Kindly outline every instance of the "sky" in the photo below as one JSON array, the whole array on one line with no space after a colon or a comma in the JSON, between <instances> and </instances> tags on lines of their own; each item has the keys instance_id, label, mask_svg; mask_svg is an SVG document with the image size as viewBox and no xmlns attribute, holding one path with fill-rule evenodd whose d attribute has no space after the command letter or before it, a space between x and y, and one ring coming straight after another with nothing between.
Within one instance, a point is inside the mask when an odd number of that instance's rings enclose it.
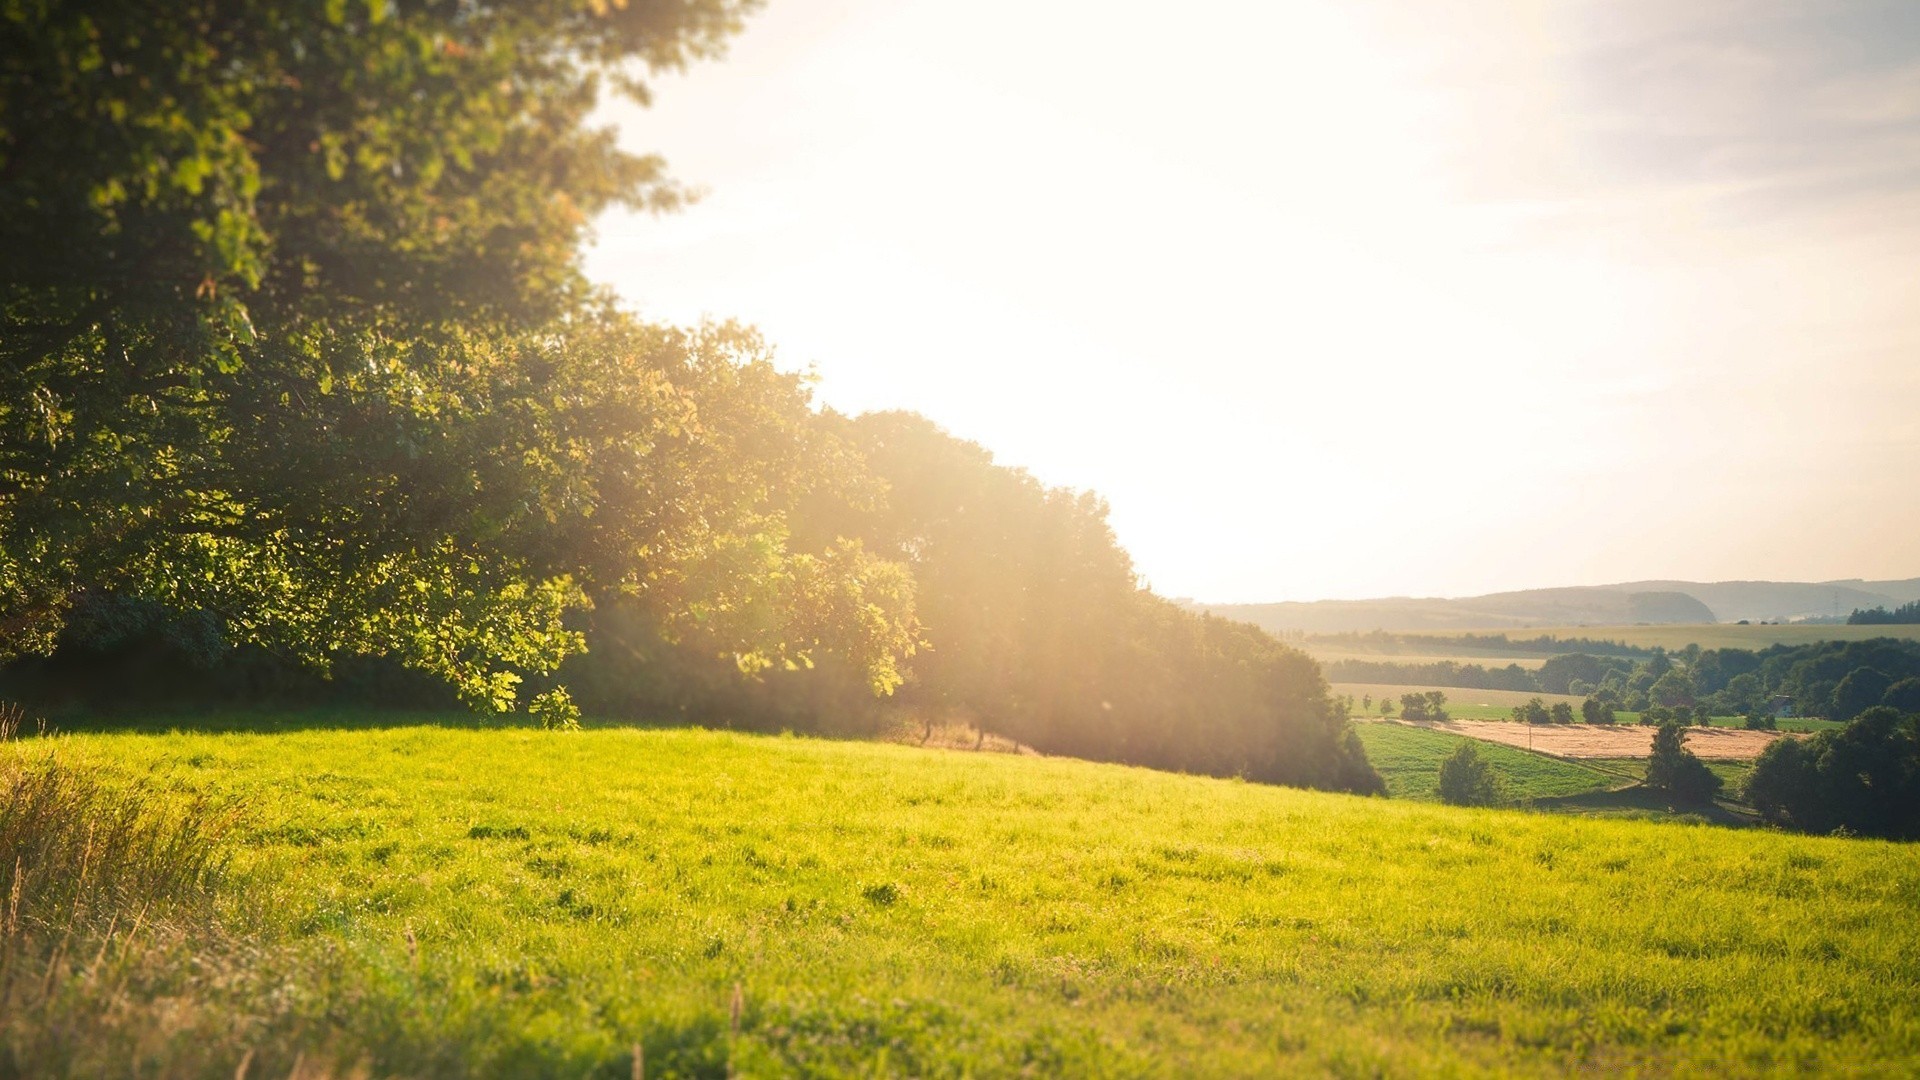
<instances>
[{"instance_id":1,"label":"sky","mask_svg":"<svg viewBox=\"0 0 1920 1080\"><path fill-rule=\"evenodd\" d=\"M613 212L601 220L587 269L646 315L679 323L727 317L759 326L787 368L814 372L818 401L843 411L914 409L1050 484L1099 491L1143 579L1163 594L1217 602L1446 595L1651 578L1812 580L1920 576L1920 4L1909 0L1199 0L770 0L721 60L656 78L651 108L621 102L602 111L629 149L662 155L701 201L668 217Z\"/></svg>"}]
</instances>

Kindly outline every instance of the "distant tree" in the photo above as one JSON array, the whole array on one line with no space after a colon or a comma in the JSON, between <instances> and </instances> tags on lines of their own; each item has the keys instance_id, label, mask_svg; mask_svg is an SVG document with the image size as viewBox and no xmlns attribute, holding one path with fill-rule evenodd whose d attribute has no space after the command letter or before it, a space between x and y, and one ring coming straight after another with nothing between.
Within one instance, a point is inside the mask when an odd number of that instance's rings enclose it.
<instances>
[{"instance_id":1,"label":"distant tree","mask_svg":"<svg viewBox=\"0 0 1920 1080\"><path fill-rule=\"evenodd\" d=\"M1582 702L1581 715L1585 723L1610 725L1616 722L1614 703L1611 699L1591 694Z\"/></svg>"},{"instance_id":2,"label":"distant tree","mask_svg":"<svg viewBox=\"0 0 1920 1080\"><path fill-rule=\"evenodd\" d=\"M1514 707L1512 711L1513 719L1518 722L1539 725L1552 723L1552 714L1540 697L1533 697L1526 702Z\"/></svg>"},{"instance_id":3,"label":"distant tree","mask_svg":"<svg viewBox=\"0 0 1920 1080\"><path fill-rule=\"evenodd\" d=\"M1591 694L1595 689L1594 684L1582 679L1575 678L1569 681L1567 693L1577 696L1585 696Z\"/></svg>"},{"instance_id":4,"label":"distant tree","mask_svg":"<svg viewBox=\"0 0 1920 1080\"><path fill-rule=\"evenodd\" d=\"M1745 786L1747 800L1769 821L1812 833L1829 833L1843 827L1853 833L1897 839L1920 839L1920 716L1878 706L1861 714L1841 730L1821 732L1807 739L1779 739L1759 756Z\"/></svg>"},{"instance_id":5,"label":"distant tree","mask_svg":"<svg viewBox=\"0 0 1920 1080\"><path fill-rule=\"evenodd\" d=\"M1861 666L1849 672L1833 690L1831 717L1836 720L1850 720L1868 709L1880 704L1893 684L1893 680L1881 671Z\"/></svg>"},{"instance_id":6,"label":"distant tree","mask_svg":"<svg viewBox=\"0 0 1920 1080\"><path fill-rule=\"evenodd\" d=\"M1373 705L1373 701L1370 694L1364 694L1362 701L1362 711L1371 711Z\"/></svg>"},{"instance_id":7,"label":"distant tree","mask_svg":"<svg viewBox=\"0 0 1920 1080\"><path fill-rule=\"evenodd\" d=\"M1692 679L1683 669L1673 668L1657 678L1648 691L1649 698L1656 704L1671 708L1693 706L1695 698L1695 689Z\"/></svg>"},{"instance_id":8,"label":"distant tree","mask_svg":"<svg viewBox=\"0 0 1920 1080\"><path fill-rule=\"evenodd\" d=\"M1673 665L1664 648L1656 647L1651 655L1641 667L1651 678L1657 679L1671 670Z\"/></svg>"},{"instance_id":9,"label":"distant tree","mask_svg":"<svg viewBox=\"0 0 1920 1080\"><path fill-rule=\"evenodd\" d=\"M1378 705L1379 714L1383 717L1392 717L1394 709L1394 703L1390 697L1383 696Z\"/></svg>"},{"instance_id":10,"label":"distant tree","mask_svg":"<svg viewBox=\"0 0 1920 1080\"><path fill-rule=\"evenodd\" d=\"M1707 705L1696 705L1692 713L1694 722L1697 726L1704 727L1710 726L1712 713Z\"/></svg>"},{"instance_id":11,"label":"distant tree","mask_svg":"<svg viewBox=\"0 0 1920 1080\"><path fill-rule=\"evenodd\" d=\"M1719 791L1723 781L1685 747L1686 727L1680 721L1670 720L1661 724L1655 734L1646 774L1645 786L1665 792L1682 803L1706 803Z\"/></svg>"},{"instance_id":12,"label":"distant tree","mask_svg":"<svg viewBox=\"0 0 1920 1080\"><path fill-rule=\"evenodd\" d=\"M1550 709L1551 721L1555 724L1562 724L1571 725L1576 721L1573 709L1570 703L1560 701L1553 704Z\"/></svg>"},{"instance_id":13,"label":"distant tree","mask_svg":"<svg viewBox=\"0 0 1920 1080\"><path fill-rule=\"evenodd\" d=\"M1640 725L1645 726L1657 726L1674 719L1672 711L1662 706L1648 705L1639 710L1640 716Z\"/></svg>"},{"instance_id":14,"label":"distant tree","mask_svg":"<svg viewBox=\"0 0 1920 1080\"><path fill-rule=\"evenodd\" d=\"M1883 696L1882 704L1903 712L1920 713L1920 677L1908 677L1892 684Z\"/></svg>"},{"instance_id":15,"label":"distant tree","mask_svg":"<svg viewBox=\"0 0 1920 1080\"><path fill-rule=\"evenodd\" d=\"M1777 730L1777 721L1771 713L1763 711L1750 711L1745 715L1743 725L1746 730L1763 731Z\"/></svg>"},{"instance_id":16,"label":"distant tree","mask_svg":"<svg viewBox=\"0 0 1920 1080\"><path fill-rule=\"evenodd\" d=\"M1450 719L1445 709L1446 695L1440 691L1429 691L1401 695L1401 713L1403 719L1419 722L1423 721L1442 722Z\"/></svg>"},{"instance_id":17,"label":"distant tree","mask_svg":"<svg viewBox=\"0 0 1920 1080\"><path fill-rule=\"evenodd\" d=\"M1492 767L1479 753L1471 739L1463 739L1451 754L1442 761L1439 770L1438 790L1442 800L1448 804L1467 806L1491 806L1504 801L1504 784Z\"/></svg>"},{"instance_id":18,"label":"distant tree","mask_svg":"<svg viewBox=\"0 0 1920 1080\"><path fill-rule=\"evenodd\" d=\"M1865 625L1920 624L1920 599L1898 606L1890 611L1884 607L1854 610L1847 619L1848 624Z\"/></svg>"}]
</instances>

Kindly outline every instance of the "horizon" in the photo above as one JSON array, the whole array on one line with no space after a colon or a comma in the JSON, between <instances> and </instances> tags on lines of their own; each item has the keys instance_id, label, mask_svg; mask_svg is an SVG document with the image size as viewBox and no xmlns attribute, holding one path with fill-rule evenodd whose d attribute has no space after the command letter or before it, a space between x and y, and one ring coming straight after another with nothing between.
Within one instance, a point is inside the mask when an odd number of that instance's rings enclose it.
<instances>
[{"instance_id":1,"label":"horizon","mask_svg":"<svg viewBox=\"0 0 1920 1080\"><path fill-rule=\"evenodd\" d=\"M1584 583L1567 583L1521 586L1478 593L1432 594L1410 593L1370 596L1291 598L1255 600L1218 600L1182 595L1169 597L1175 601L1204 607L1282 604L1354 603L1376 601L1459 600L1477 598L1482 596L1568 589L1608 589L1644 584L1721 585L1782 585L1839 586L1920 581L1920 573L1902 577L1868 578L1858 577L1806 580L1743 578L1701 580L1666 577Z\"/></svg>"},{"instance_id":2,"label":"horizon","mask_svg":"<svg viewBox=\"0 0 1920 1080\"><path fill-rule=\"evenodd\" d=\"M1920 225L1920 11L1866 0L1789 14L1746 0L1696 8L1563 2L1526 14L1482 4L1206 4L1170 24L1137 7L1082 4L954 18L940 4L849 0L826 7L776 3L751 18L726 59L656 79L653 107L607 108L625 146L656 152L706 199L666 217L604 217L588 269L651 318L736 318L761 327L789 369L814 369L819 402L846 411L913 409L1050 484L1099 492L1142 578L1160 592L1241 601L1508 592L1541 581L1891 579L1909 566L1897 539L1920 527L1910 479L1920 473L1919 279L1905 271Z\"/></svg>"}]
</instances>

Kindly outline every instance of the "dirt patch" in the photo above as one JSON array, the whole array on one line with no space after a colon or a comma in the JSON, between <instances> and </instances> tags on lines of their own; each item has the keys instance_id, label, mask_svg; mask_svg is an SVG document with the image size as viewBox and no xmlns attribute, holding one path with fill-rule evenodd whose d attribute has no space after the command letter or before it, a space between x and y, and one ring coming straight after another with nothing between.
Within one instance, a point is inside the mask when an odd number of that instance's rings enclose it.
<instances>
[{"instance_id":1,"label":"dirt patch","mask_svg":"<svg viewBox=\"0 0 1920 1080\"><path fill-rule=\"evenodd\" d=\"M1532 725L1499 721L1452 721L1441 723L1419 723L1413 725L1566 758L1644 758L1650 756L1654 727L1637 725ZM1755 731L1741 729L1690 727L1685 747L1703 760L1752 760L1777 738L1793 737L1787 733Z\"/></svg>"}]
</instances>

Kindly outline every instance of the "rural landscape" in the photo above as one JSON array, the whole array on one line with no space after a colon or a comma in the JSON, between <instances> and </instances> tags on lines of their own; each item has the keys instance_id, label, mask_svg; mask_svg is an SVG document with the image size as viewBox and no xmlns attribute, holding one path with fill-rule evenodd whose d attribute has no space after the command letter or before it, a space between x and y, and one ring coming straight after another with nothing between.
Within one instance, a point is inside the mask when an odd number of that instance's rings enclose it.
<instances>
[{"instance_id":1,"label":"rural landscape","mask_svg":"<svg viewBox=\"0 0 1920 1080\"><path fill-rule=\"evenodd\" d=\"M1206 263L1090 241L1055 185L1112 151L1085 83L1141 113L1130 139L1203 157L1246 141L1200 120L1239 99L1297 125L1281 150L1330 170L1322 210L1367 173L1346 130L1384 108L1488 107L1471 50L1496 48L1486 11L1442 34L1406 5L1218 11L1247 29L1168 83L1170 128L1105 65L1191 40L1134 10L982 11L1050 45L1046 63L937 3L820 8L745 0L0 2L0 1077L1551 1076L1920 1075L1920 596L1908 504L1920 452L1910 421L1879 429L1870 468L1840 434L1801 436L1804 472L1690 488L1688 498L1748 530L1610 523L1601 548L1539 541L1537 501L1492 496L1450 520L1348 519L1319 476L1423 507L1427 464L1248 424L1270 456L1202 441L1274 369L1311 388L1354 357L1247 356L1236 373L1176 353L1158 369L1107 356L1148 398L1048 371L1104 339L1031 321L1015 283L1035 262L1059 313L1083 301L1050 266L1062 227L1084 277ZM1863 2L1829 25L1624 7L1607 20L1571 0L1554 10L1613 49L1578 88L1635 55L1652 102L1673 43L1717 42L1816 70L1799 45L1874 39L1886 10ZM1016 184L1039 208L985 264L1010 292L975 291L969 211L879 197L927 167L1010 215L976 165L1014 147L1039 155ZM1441 81L1398 96L1296 94L1237 48L1282 47ZM1833 83L1823 124L1920 122L1860 88L1908 87L1894 53ZM873 318L888 377L785 353L850 311ZM819 249L812 219L907 236L923 265ZM1637 492L1690 466L1677 438L1613 463ZM1389 200L1375 192L1311 269L1333 282ZM950 332L887 286L942 266ZM1139 245L1233 231L1139 211ZM1171 331L1110 297L1096 319L1143 343ZM1876 489L1845 528L1790 505ZM988 65L977 125L939 76ZM1920 405L1920 384L1864 362L1874 398ZM1185 344L1213 301L1175 291L1165 303ZM1587 492L1611 485L1579 440L1555 440ZM1706 129L1742 132L1732 94L1697 96ZM1718 310L1683 289L1685 322L1670 330L1691 348ZM1704 155L1748 170L1742 194L1771 189L1760 152ZM1544 204L1479 177L1472 209ZM1008 430L968 410L983 385L988 411L1043 410ZM1203 100L1178 96L1237 63L1250 73ZM1319 347L1390 349L1348 323ZM1515 368L1462 369L1490 401ZM1010 350L940 383L981 340ZM645 141L657 135L700 166L689 179ZM1633 380L1590 394L1608 424ZM863 193L800 206L819 178ZM1646 154L1632 200L1665 198ZM624 237L664 232L651 258Z\"/></svg>"}]
</instances>

